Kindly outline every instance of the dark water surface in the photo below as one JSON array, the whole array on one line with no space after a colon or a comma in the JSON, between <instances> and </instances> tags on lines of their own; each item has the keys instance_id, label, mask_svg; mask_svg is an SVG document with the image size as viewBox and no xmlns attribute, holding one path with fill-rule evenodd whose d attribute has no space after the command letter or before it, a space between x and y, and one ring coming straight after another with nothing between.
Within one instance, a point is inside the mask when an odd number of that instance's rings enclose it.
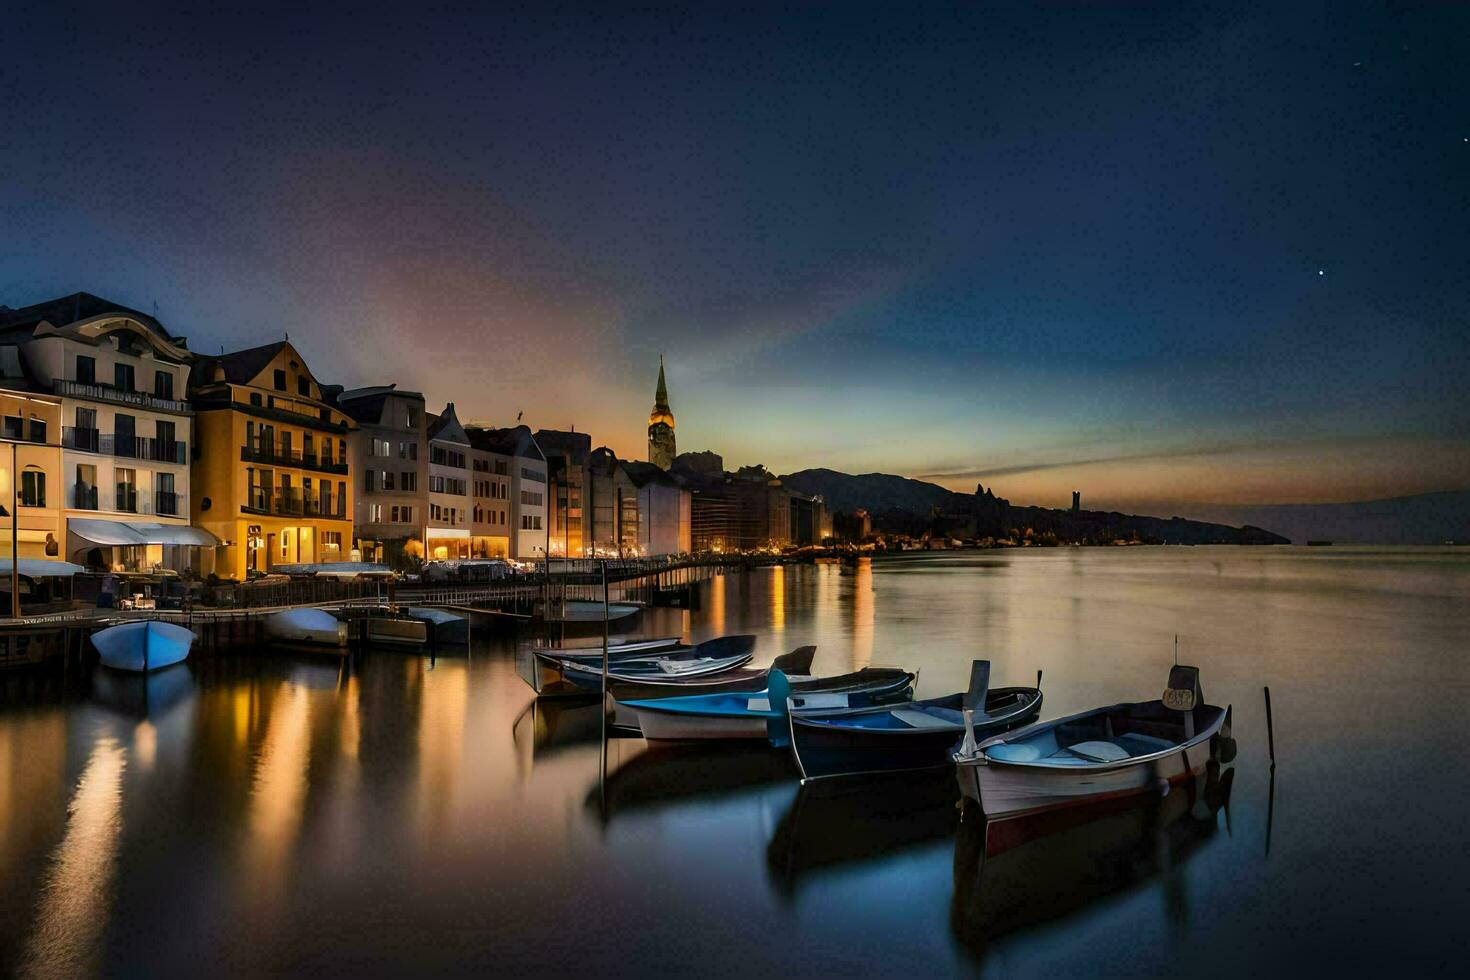
<instances>
[{"instance_id":1,"label":"dark water surface","mask_svg":"<svg viewBox=\"0 0 1470 980\"><path fill-rule=\"evenodd\" d=\"M698 612L649 611L640 633L759 633L759 661L811 641L822 674L880 662L921 668L921 697L961 688L973 656L990 657L995 685L1026 683L1044 668L1045 716L1159 695L1179 636L1180 660L1199 665L1208 701L1233 704L1239 756L1228 770L1228 803L1183 791L988 857L978 821L957 815L952 781L922 779L800 793L786 756L762 749L648 751L641 739L610 742L605 781L596 708L538 704L516 672L514 640L478 636L470 653L436 658L372 651L345 669L330 657L204 656L143 682L97 672L76 696L0 708L0 969L32 975L245 973L850 974L1230 974L1298 968L1446 972L1457 959L1470 897L1470 741L1470 550L1133 548L974 553L891 559L844 577L832 566L758 570L705 584ZM1272 686L1278 767L1270 778L1261 685Z\"/></svg>"}]
</instances>

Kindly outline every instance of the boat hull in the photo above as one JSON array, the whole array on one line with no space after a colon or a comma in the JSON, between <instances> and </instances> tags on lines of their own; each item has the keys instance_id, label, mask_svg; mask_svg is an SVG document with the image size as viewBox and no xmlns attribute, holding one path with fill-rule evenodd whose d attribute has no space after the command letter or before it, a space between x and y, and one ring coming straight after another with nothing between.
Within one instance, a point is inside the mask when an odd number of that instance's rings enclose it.
<instances>
[{"instance_id":1,"label":"boat hull","mask_svg":"<svg viewBox=\"0 0 1470 980\"><path fill-rule=\"evenodd\" d=\"M182 626L158 621L143 621L123 624L99 631L91 637L103 665L118 670L141 673L162 669L185 660L196 638L193 632Z\"/></svg>"},{"instance_id":2,"label":"boat hull","mask_svg":"<svg viewBox=\"0 0 1470 980\"><path fill-rule=\"evenodd\" d=\"M766 739L768 732L768 719L760 716L708 716L663 712L636 707L637 723L645 739L652 741L670 740L739 739Z\"/></svg>"},{"instance_id":3,"label":"boat hull","mask_svg":"<svg viewBox=\"0 0 1470 980\"><path fill-rule=\"evenodd\" d=\"M347 640L347 625L323 610L307 608L285 610L271 615L265 620L264 629L270 639L286 643L318 646L345 647Z\"/></svg>"},{"instance_id":4,"label":"boat hull","mask_svg":"<svg viewBox=\"0 0 1470 980\"><path fill-rule=\"evenodd\" d=\"M791 718L792 749L804 780L947 768L951 763L951 751L963 737L963 725L946 728L922 729L870 729L822 725L816 717L809 723L797 714ZM1033 699L1016 713L987 724L977 724L974 730L978 740L1025 725L1036 718L1042 703L1041 692L1036 691ZM1001 696L1023 689L1002 689L992 693Z\"/></svg>"},{"instance_id":5,"label":"boat hull","mask_svg":"<svg viewBox=\"0 0 1470 980\"><path fill-rule=\"evenodd\" d=\"M1210 743L1205 740L1150 761L1104 771L1028 768L965 761L956 767L962 794L980 804L989 820L1000 820L1149 792L1161 792L1163 782L1172 785L1203 774L1210 757Z\"/></svg>"},{"instance_id":6,"label":"boat hull","mask_svg":"<svg viewBox=\"0 0 1470 980\"><path fill-rule=\"evenodd\" d=\"M429 625L434 642L444 644L465 644L469 643L470 624L469 617L429 607L409 607L404 611L412 618L423 621Z\"/></svg>"}]
</instances>

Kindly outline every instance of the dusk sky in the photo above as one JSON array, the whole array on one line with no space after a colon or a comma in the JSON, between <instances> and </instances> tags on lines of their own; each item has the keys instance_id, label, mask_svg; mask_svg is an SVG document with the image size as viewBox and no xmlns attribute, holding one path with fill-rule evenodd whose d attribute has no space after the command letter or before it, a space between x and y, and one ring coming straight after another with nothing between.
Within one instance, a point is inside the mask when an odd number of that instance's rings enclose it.
<instances>
[{"instance_id":1,"label":"dusk sky","mask_svg":"<svg viewBox=\"0 0 1470 980\"><path fill-rule=\"evenodd\" d=\"M322 380L352 385L396 381L469 419L585 430L627 457L642 458L659 354L664 353L680 449L720 451L727 464L903 473L971 491L978 481L1019 503L1064 506L1076 487L1090 506L1185 514L1201 503L1349 500L1470 486L1470 5L1257 4L1244 14L1195 4L810 5L692 13L422 5L156 10L130 3L79 11L57 3L6 12L0 95L0 302L16 307L82 289L152 312L203 353L270 342L288 332Z\"/></svg>"}]
</instances>

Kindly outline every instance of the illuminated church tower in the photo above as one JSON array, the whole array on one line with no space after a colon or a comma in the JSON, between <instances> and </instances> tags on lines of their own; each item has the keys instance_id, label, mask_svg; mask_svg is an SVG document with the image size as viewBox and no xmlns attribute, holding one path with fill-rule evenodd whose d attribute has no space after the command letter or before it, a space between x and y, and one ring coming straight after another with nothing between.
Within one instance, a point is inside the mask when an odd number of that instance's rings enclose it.
<instances>
[{"instance_id":1,"label":"illuminated church tower","mask_svg":"<svg viewBox=\"0 0 1470 980\"><path fill-rule=\"evenodd\" d=\"M661 356L655 403L649 417L648 436L648 448L649 461L665 470L669 470L676 456L675 439L675 421L669 405L662 358Z\"/></svg>"}]
</instances>

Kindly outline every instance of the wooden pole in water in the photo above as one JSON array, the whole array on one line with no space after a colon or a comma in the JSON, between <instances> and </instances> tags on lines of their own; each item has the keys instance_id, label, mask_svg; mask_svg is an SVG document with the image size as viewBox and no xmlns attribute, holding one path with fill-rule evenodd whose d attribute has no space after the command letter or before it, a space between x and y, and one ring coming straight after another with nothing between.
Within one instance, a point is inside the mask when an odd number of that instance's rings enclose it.
<instances>
[{"instance_id":1,"label":"wooden pole in water","mask_svg":"<svg viewBox=\"0 0 1470 980\"><path fill-rule=\"evenodd\" d=\"M1271 765L1273 772L1276 764L1274 752L1274 728L1273 724L1270 689L1268 685L1263 688L1267 723L1268 735L1268 747Z\"/></svg>"}]
</instances>

